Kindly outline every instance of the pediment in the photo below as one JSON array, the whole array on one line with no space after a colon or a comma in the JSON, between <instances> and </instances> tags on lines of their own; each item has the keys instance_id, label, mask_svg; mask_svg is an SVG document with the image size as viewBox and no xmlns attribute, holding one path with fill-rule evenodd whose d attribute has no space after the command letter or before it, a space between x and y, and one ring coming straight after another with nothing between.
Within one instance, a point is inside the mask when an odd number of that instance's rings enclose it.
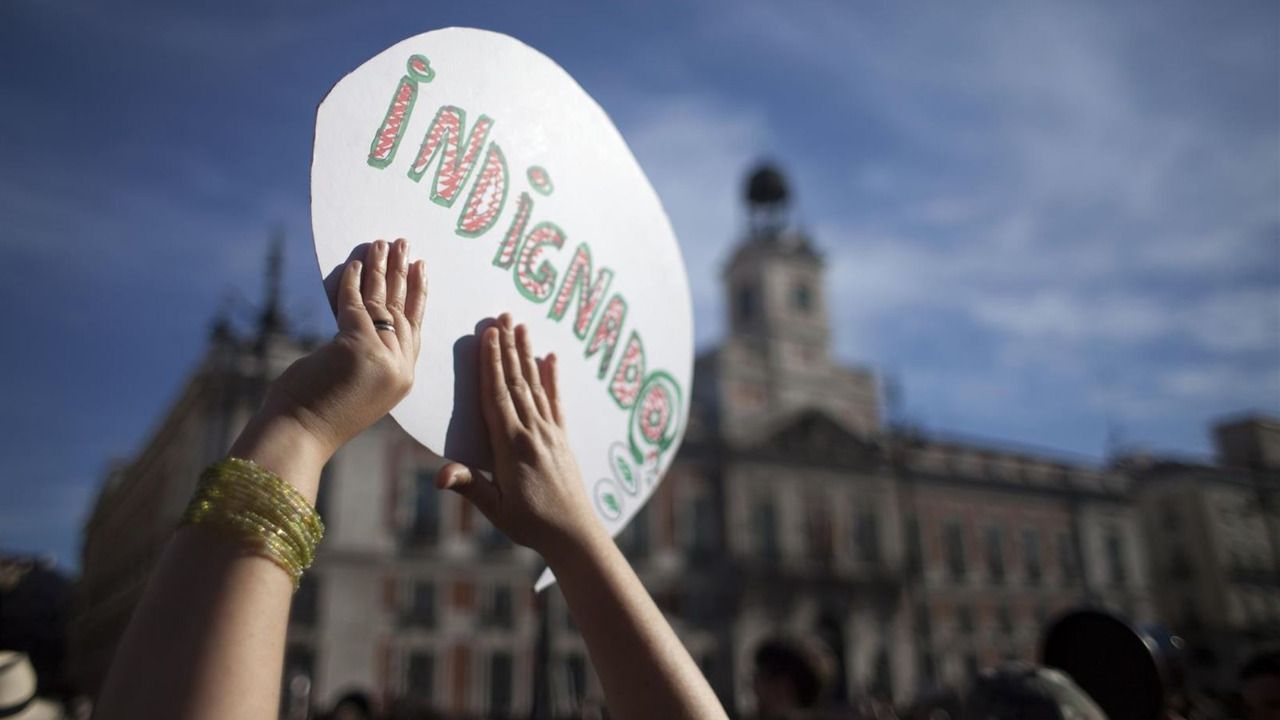
<instances>
[{"instance_id":1,"label":"pediment","mask_svg":"<svg viewBox=\"0 0 1280 720\"><path fill-rule=\"evenodd\" d=\"M809 409L788 417L755 441L742 447L747 453L765 459L796 463L863 467L880 464L880 449L874 442L854 434L836 419L818 409Z\"/></svg>"}]
</instances>

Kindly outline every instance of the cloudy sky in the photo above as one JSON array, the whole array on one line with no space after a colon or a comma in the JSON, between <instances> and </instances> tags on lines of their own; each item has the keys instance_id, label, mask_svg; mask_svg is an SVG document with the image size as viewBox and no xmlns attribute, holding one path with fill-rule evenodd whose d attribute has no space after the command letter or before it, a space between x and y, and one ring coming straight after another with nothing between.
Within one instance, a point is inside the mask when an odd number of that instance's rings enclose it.
<instances>
[{"instance_id":1,"label":"cloudy sky","mask_svg":"<svg viewBox=\"0 0 1280 720\"><path fill-rule=\"evenodd\" d=\"M309 247L308 170L315 105L341 75L401 38L450 24L483 27L517 36L557 60L604 106L622 130L668 209L690 267L699 346L713 345L723 328L718 268L743 227L742 176L759 158L774 158L791 177L797 216L826 255L839 358L875 368L902 390L897 415L932 430L1031 445L1101 461L1108 441L1200 457L1212 452L1205 428L1216 418L1247 410L1280 411L1280 5L1270 2L990 3L649 3L467 4L464 11L424 3L226 2L204 11L154 4L9 0L0 4L0 294L10 316L0 376L0 549L47 552L74 568L82 519L109 459L134 453L157 423L205 346L210 318L225 303L243 315L260 294L266 238L276 227L287 232L287 307L299 325L326 333L329 327Z\"/></svg>"}]
</instances>

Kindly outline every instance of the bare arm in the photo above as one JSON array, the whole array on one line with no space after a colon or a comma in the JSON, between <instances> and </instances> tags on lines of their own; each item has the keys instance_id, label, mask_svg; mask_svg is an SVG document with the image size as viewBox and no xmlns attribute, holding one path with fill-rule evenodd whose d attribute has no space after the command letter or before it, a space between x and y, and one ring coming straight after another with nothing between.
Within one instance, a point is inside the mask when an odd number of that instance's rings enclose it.
<instances>
[{"instance_id":1,"label":"bare arm","mask_svg":"<svg viewBox=\"0 0 1280 720\"><path fill-rule=\"evenodd\" d=\"M573 617L584 638L606 694L610 709L618 718L725 718L723 708L700 670L665 619L612 539L602 530L581 543L549 554L548 560L561 586Z\"/></svg>"},{"instance_id":2,"label":"bare arm","mask_svg":"<svg viewBox=\"0 0 1280 720\"><path fill-rule=\"evenodd\" d=\"M590 508L575 460L568 447L556 381L555 356L536 361L525 327L512 328L511 318L504 314L496 327L486 328L481 341L481 403L495 453L493 482L457 463L442 468L438 482L465 495L511 539L535 549L546 558L562 586L570 610L583 635L613 715L626 720L654 718L725 718L725 713L706 680Z\"/></svg>"},{"instance_id":3,"label":"bare arm","mask_svg":"<svg viewBox=\"0 0 1280 720\"><path fill-rule=\"evenodd\" d=\"M96 707L95 718L269 719L277 717L285 637L292 590L290 576L269 560L247 552L227 533L197 525L180 528L166 547L118 647ZM425 273L421 264L407 265L407 246L402 242L373 244L363 265L355 252L332 287L340 332L333 341L295 363L270 386L266 401L231 448L230 456L252 460L272 471L314 502L321 469L336 449L385 414L410 389L419 343L419 331L425 300ZM375 330L373 319L390 319L396 332Z\"/></svg>"}]
</instances>

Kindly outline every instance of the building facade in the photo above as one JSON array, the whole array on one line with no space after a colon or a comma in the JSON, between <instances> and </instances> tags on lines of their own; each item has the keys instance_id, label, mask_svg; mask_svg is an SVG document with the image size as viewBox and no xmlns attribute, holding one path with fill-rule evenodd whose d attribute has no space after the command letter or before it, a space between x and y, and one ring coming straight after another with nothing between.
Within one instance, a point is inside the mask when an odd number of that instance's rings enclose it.
<instances>
[{"instance_id":1,"label":"building facade","mask_svg":"<svg viewBox=\"0 0 1280 720\"><path fill-rule=\"evenodd\" d=\"M1158 615L1182 634L1189 648L1187 661L1193 674L1205 688L1220 690L1233 687L1239 667L1261 646L1275 645L1280 635L1280 485L1280 423L1263 417L1244 417L1215 427L1219 458L1216 465L1137 457L1126 460L1127 471L1137 479L1138 497L1149 547L1148 563L1155 581Z\"/></svg>"},{"instance_id":2,"label":"building facade","mask_svg":"<svg viewBox=\"0 0 1280 720\"><path fill-rule=\"evenodd\" d=\"M902 705L940 687L962 687L977 669L1007 657L1035 658L1044 624L1065 608L1104 607L1135 622L1207 623L1231 603L1262 624L1246 631L1254 644L1266 642L1275 619L1276 548L1274 449L1241 429L1227 438L1248 467L1230 471L1247 483L1169 479L1154 470L1067 460L1051 453L889 428L882 423L875 374L841 365L832 355L823 258L811 240L789 223L787 183L776 170L764 168L752 175L747 186L748 230L724 269L728 336L697 359L685 441L662 486L617 540L728 708L737 716L753 714L752 659L761 641L781 634L818 638L829 648L835 671L830 692L838 702L876 694ZM452 716L576 716L601 704L601 692L581 639L556 588L536 597L530 588L542 565L533 553L512 545L456 494L435 490L436 458L386 418L345 446L326 468L318 504L329 532L295 599L286 658L286 682L300 702L324 710L347 695L361 695L384 709L434 709ZM277 309L279 255L275 256L265 309L254 332L239 335L223 322L215 325L208 352L142 452L110 472L87 523L72 640L74 669L83 687L94 693L150 570L205 466L222 455L258 404L268 381L315 344L293 336ZM1243 595L1215 587L1213 597L1178 591L1167 528L1152 525L1151 505L1176 504L1192 524L1222 488L1267 488L1272 520L1242 536L1229 520L1204 531L1248 549L1250 579ZM1207 568L1194 585L1220 580L1233 555L1187 536L1186 564Z\"/></svg>"}]
</instances>

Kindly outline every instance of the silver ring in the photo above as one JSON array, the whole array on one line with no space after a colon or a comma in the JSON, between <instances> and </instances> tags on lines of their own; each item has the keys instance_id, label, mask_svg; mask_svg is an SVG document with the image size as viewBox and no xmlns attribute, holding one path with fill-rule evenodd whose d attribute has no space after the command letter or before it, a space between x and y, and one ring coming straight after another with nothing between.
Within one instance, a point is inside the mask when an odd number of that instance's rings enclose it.
<instances>
[{"instance_id":1,"label":"silver ring","mask_svg":"<svg viewBox=\"0 0 1280 720\"><path fill-rule=\"evenodd\" d=\"M395 334L396 330L392 321L384 320L374 320L373 323L376 331L386 331Z\"/></svg>"}]
</instances>

